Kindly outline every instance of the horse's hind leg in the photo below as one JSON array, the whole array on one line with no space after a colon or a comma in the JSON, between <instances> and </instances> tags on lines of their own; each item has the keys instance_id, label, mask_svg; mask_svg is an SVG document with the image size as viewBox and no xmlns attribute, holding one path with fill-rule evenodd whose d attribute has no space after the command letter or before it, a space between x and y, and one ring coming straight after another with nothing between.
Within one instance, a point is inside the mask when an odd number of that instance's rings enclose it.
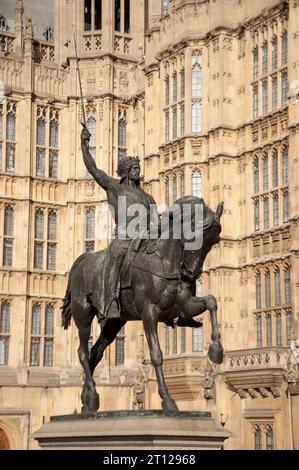
<instances>
[{"instance_id":1,"label":"horse's hind leg","mask_svg":"<svg viewBox=\"0 0 299 470\"><path fill-rule=\"evenodd\" d=\"M80 342L78 352L79 359L85 374L85 380L81 396L83 406L82 409L82 413L95 412L99 409L99 396L96 390L95 383L93 379L89 364L89 357L88 342L90 335L91 325L93 318L92 310L89 305L83 306L76 305L76 307L73 311L73 315L79 334L79 340Z\"/></svg>"},{"instance_id":2,"label":"horse's hind leg","mask_svg":"<svg viewBox=\"0 0 299 470\"><path fill-rule=\"evenodd\" d=\"M97 365L101 360L103 356L105 350L115 339L117 334L120 330L125 324L126 322L119 319L114 318L108 319L103 321L101 334L96 342L93 346L91 350L89 361L90 370L92 375Z\"/></svg>"}]
</instances>

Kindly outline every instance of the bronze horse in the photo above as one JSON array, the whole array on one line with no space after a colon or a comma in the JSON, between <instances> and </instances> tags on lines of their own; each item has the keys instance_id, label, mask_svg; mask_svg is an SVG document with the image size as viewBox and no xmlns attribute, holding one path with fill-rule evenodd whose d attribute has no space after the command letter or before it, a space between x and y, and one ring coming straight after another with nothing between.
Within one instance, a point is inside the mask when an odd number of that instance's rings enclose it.
<instances>
[{"instance_id":1,"label":"bronze horse","mask_svg":"<svg viewBox=\"0 0 299 470\"><path fill-rule=\"evenodd\" d=\"M191 219L194 219L195 207L199 204L203 209L202 244L199 249L192 251L184 250L187 240L183 237L176 239L171 228L169 238L164 240L162 235L155 241L154 248L147 249L152 241L144 240L136 254L131 266L131 286L120 291L121 318L103 318L92 302L92 293L98 286L105 259L105 250L93 253L85 253L76 259L70 271L66 293L62 309L62 326L68 329L72 315L78 329L80 343L78 351L79 359L85 374L85 381L81 396L83 413L96 412L99 407L99 398L93 378L93 372L100 361L107 346L113 342L120 329L130 320L142 320L149 348L151 360L156 372L159 394L162 400L163 411L178 411L177 405L170 396L166 385L162 368L163 359L157 332L158 321L168 323L179 317L187 321L207 310L210 314L212 329L211 340L208 355L213 362L220 364L223 360L223 352L217 320L217 301L211 294L200 298L192 295L187 285L194 285L195 280L200 276L204 260L213 245L219 241L221 229L220 220L223 210L223 203L219 204L215 214L200 198L190 196L179 199L175 203L182 213L185 205L191 205ZM93 346L89 355L88 344L92 322L96 314L101 324L101 334Z\"/></svg>"}]
</instances>

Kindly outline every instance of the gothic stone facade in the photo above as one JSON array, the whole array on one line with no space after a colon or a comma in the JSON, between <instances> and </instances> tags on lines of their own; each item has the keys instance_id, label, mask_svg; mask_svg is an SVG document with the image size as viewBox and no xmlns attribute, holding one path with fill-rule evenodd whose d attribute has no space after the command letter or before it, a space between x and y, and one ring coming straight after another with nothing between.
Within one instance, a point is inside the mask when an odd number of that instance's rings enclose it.
<instances>
[{"instance_id":1,"label":"gothic stone facade","mask_svg":"<svg viewBox=\"0 0 299 470\"><path fill-rule=\"evenodd\" d=\"M222 199L225 205L221 242L209 254L197 293L214 293L219 304L219 319L225 352L224 365L213 367L206 359L210 333L209 317L204 317L201 330L159 328L167 383L181 410L207 410L232 433L226 449L290 449L299 446L298 374L295 350L291 356L290 343L298 337L299 234L298 161L299 133L298 77L299 59L299 1L258 0L138 0L96 0L40 1L40 12L31 0L4 1L0 5L0 179L1 183L0 206L0 445L4 448L37 448L30 434L52 415L80 412L82 373L77 357L78 337L74 324L66 333L60 326L60 309L68 272L73 260L85 250L99 250L107 245L111 231L101 213L106 195L86 172L80 149L81 111L73 34L76 38L88 125L92 134L91 149L98 167L115 176L118 158L123 154L140 155L144 187L160 204L170 203L185 194L201 195L213 209ZM103 410L161 408L141 323L128 324L107 352L95 375ZM99 335L99 326L94 323L91 341Z\"/></svg>"}]
</instances>

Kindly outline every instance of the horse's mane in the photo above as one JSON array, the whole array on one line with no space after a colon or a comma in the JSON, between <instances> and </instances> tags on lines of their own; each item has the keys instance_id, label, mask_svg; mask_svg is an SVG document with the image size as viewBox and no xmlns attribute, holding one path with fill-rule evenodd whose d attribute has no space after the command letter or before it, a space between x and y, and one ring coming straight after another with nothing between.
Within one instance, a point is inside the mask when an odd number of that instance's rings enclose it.
<instances>
[{"instance_id":1,"label":"horse's mane","mask_svg":"<svg viewBox=\"0 0 299 470\"><path fill-rule=\"evenodd\" d=\"M180 206L181 212L182 213L184 205L191 204L189 205L194 206L198 204L203 206L203 227L202 225L203 230L206 230L211 226L213 222L220 223L216 220L216 216L215 212L210 209L203 199L196 196L184 196L175 201L171 207L169 208L169 212L173 212L175 207L176 206ZM194 215L194 210L192 214Z\"/></svg>"}]
</instances>

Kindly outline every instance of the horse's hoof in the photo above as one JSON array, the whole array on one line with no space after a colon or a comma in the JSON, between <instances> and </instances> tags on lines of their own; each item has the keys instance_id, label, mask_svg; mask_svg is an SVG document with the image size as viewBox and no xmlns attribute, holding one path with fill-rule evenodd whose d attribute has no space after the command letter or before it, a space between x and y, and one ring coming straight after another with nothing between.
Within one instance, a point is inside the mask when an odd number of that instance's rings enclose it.
<instances>
[{"instance_id":1,"label":"horse's hoof","mask_svg":"<svg viewBox=\"0 0 299 470\"><path fill-rule=\"evenodd\" d=\"M209 348L208 352L208 356L211 361L216 364L221 364L223 361L223 348L221 344L219 343L212 343Z\"/></svg>"},{"instance_id":2,"label":"horse's hoof","mask_svg":"<svg viewBox=\"0 0 299 470\"><path fill-rule=\"evenodd\" d=\"M171 399L169 400L162 400L162 407L163 411L170 412L177 412L179 411L175 401Z\"/></svg>"}]
</instances>

